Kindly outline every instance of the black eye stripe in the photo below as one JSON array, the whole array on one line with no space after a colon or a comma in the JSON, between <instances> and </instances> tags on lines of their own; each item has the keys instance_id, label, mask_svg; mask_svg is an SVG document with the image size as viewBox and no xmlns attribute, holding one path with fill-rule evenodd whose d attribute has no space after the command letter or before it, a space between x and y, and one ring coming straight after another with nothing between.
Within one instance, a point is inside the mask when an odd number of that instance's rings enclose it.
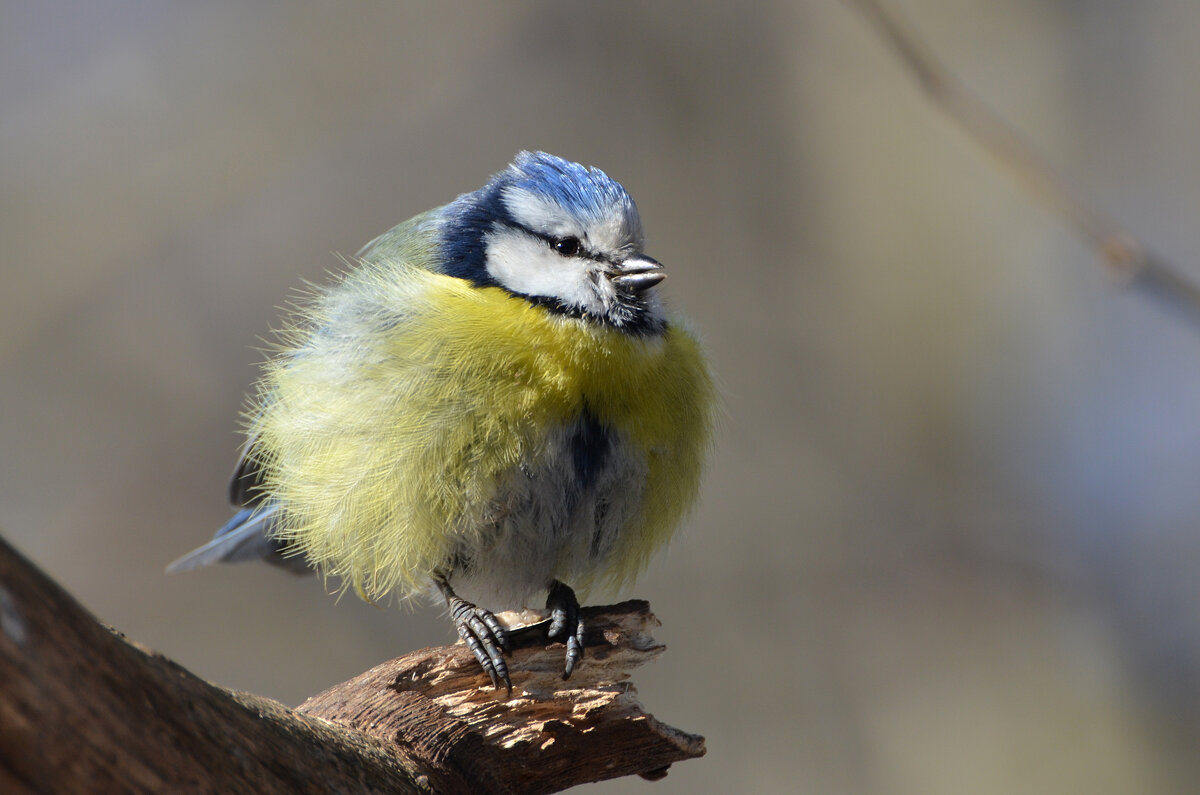
<instances>
[{"instance_id":1,"label":"black eye stripe","mask_svg":"<svg viewBox=\"0 0 1200 795\"><path fill-rule=\"evenodd\" d=\"M586 258L597 262L608 263L616 262L610 257L590 251L585 247L579 238L572 236L557 237L538 232L518 223L514 223L513 226L543 241L553 250L561 255ZM559 244L573 239L578 247L573 254L567 254L558 248Z\"/></svg>"},{"instance_id":2,"label":"black eye stripe","mask_svg":"<svg viewBox=\"0 0 1200 795\"><path fill-rule=\"evenodd\" d=\"M573 257L578 255L582 248L582 245L578 238L571 236L562 238L554 239L551 244L555 251L566 257Z\"/></svg>"},{"instance_id":3,"label":"black eye stripe","mask_svg":"<svg viewBox=\"0 0 1200 795\"><path fill-rule=\"evenodd\" d=\"M535 232L527 229L531 234L543 240L558 254L568 257L581 257L604 262L604 258L587 250L579 239L573 236L555 237ZM563 249L564 244L567 250Z\"/></svg>"}]
</instances>

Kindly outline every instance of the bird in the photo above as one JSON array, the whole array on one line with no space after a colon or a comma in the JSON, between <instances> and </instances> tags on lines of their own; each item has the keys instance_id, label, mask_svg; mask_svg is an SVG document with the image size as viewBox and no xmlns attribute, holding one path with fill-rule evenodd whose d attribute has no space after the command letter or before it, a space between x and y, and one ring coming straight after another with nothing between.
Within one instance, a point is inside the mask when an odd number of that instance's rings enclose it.
<instances>
[{"instance_id":1,"label":"bird","mask_svg":"<svg viewBox=\"0 0 1200 795\"><path fill-rule=\"evenodd\" d=\"M217 563L261 559L295 572L319 571L372 603L387 596L442 598L459 635L492 683L511 692L509 632L495 614L544 601L548 639L565 644L564 680L583 657L585 628L576 589L628 586L687 516L697 499L712 439L717 398L713 375L696 332L661 300L664 266L644 252L644 232L637 206L623 186L600 170L542 152L523 151L482 187L405 221L368 243L326 286L310 286L278 333L245 413L244 442L228 491L236 512L209 542L169 565L171 572Z\"/></svg>"}]
</instances>

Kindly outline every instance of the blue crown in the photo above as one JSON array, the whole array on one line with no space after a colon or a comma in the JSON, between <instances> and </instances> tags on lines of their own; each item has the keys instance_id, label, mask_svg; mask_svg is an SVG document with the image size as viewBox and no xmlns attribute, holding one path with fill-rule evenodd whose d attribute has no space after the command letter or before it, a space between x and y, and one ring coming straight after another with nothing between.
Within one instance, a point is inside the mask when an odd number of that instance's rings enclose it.
<instances>
[{"instance_id":1,"label":"blue crown","mask_svg":"<svg viewBox=\"0 0 1200 795\"><path fill-rule=\"evenodd\" d=\"M637 214L636 205L623 187L598 168L585 166L542 152L523 151L517 154L509 168L494 177L492 181L540 195L570 212L581 217L595 219L616 213L628 218Z\"/></svg>"}]
</instances>

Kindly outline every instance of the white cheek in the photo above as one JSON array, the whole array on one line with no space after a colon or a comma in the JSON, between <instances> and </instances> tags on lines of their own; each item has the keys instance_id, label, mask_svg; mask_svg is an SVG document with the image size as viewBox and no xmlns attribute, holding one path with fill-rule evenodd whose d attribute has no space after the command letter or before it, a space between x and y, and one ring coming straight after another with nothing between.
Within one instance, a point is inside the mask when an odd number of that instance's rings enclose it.
<instances>
[{"instance_id":1,"label":"white cheek","mask_svg":"<svg viewBox=\"0 0 1200 795\"><path fill-rule=\"evenodd\" d=\"M603 311L602 303L588 275L589 260L562 257L550 249L544 241L516 231L504 231L491 234L486 238L487 254L486 268L489 274L497 283L514 292L532 296L554 298L565 304L593 311Z\"/></svg>"}]
</instances>

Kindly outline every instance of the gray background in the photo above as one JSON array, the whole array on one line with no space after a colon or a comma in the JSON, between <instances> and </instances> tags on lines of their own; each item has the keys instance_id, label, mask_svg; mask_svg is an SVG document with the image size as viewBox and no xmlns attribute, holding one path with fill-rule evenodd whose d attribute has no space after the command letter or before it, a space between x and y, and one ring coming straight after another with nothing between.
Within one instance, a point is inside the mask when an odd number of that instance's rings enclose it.
<instances>
[{"instance_id":1,"label":"gray background","mask_svg":"<svg viewBox=\"0 0 1200 795\"><path fill-rule=\"evenodd\" d=\"M927 104L858 17L838 2L792 3L3 3L0 19L0 531L104 620L211 681L295 702L402 651L449 640L448 624L434 607L410 613L327 597L318 583L247 565L166 578L163 564L207 538L229 514L222 495L237 449L236 418L260 357L255 349L303 278L316 279L391 224L476 187L524 147L601 165L638 198L654 255L670 267L666 295L702 329L725 395L726 414L699 512L629 594L651 599L670 651L636 678L645 702L661 719L708 737L708 758L676 767L663 783L614 782L601 791L881 793L1182 792L1200 782L1200 579L1200 329L1109 280L1077 242ZM1184 0L1138 4L1106 0L906 0L903 8L957 75L1020 128L1092 199L1165 254L1200 276L1200 5Z\"/></svg>"}]
</instances>

